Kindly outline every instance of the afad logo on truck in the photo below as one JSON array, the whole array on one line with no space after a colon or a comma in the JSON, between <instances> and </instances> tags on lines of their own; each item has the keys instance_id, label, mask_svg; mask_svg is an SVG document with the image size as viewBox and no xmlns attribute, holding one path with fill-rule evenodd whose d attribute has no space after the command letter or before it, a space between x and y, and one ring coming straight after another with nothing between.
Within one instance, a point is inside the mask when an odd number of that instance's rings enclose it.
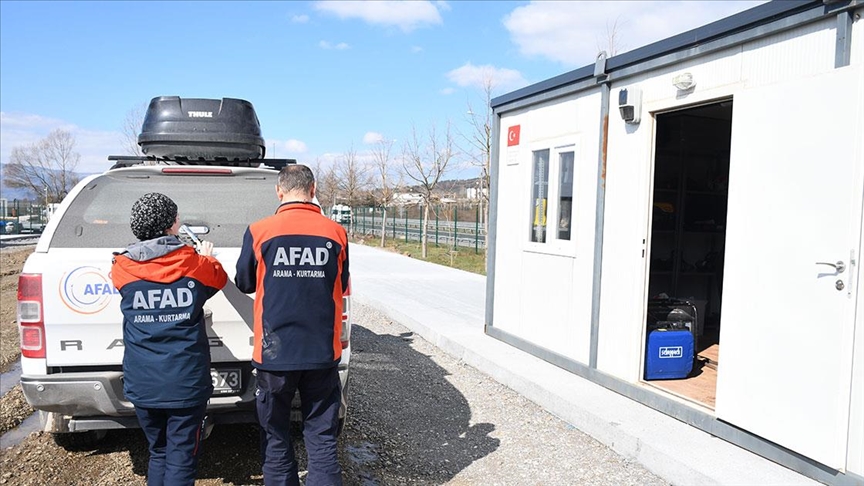
<instances>
[{"instance_id":1,"label":"afad logo on truck","mask_svg":"<svg viewBox=\"0 0 864 486\"><path fill-rule=\"evenodd\" d=\"M115 289L109 275L105 275L99 268L91 266L81 266L65 273L61 279L59 289L61 300L72 311L82 314L95 314L106 308L114 294L119 295L119 291Z\"/></svg>"}]
</instances>

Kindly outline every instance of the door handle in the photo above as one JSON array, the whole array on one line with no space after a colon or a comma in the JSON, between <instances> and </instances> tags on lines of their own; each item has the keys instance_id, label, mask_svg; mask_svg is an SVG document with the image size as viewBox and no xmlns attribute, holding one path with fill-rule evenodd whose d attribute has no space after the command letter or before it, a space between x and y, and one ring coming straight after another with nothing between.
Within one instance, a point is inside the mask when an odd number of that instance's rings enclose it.
<instances>
[{"instance_id":1,"label":"door handle","mask_svg":"<svg viewBox=\"0 0 864 486\"><path fill-rule=\"evenodd\" d=\"M821 265L826 265L830 266L834 268L837 274L843 273L845 271L846 267L845 263L842 261L837 261L836 263L824 262L816 262L816 264Z\"/></svg>"}]
</instances>

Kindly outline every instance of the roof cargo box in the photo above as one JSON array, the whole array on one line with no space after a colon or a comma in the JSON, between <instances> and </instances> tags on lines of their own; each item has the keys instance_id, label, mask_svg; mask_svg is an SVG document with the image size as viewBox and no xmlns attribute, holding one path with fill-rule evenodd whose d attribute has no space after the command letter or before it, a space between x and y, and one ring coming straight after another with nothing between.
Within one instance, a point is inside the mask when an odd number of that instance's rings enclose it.
<instances>
[{"instance_id":1,"label":"roof cargo box","mask_svg":"<svg viewBox=\"0 0 864 486\"><path fill-rule=\"evenodd\" d=\"M218 99L205 99L181 98L176 96L153 97L147 110L138 142L144 154L160 158L178 160L243 160L264 158L265 148L258 118L251 103L245 100L228 98Z\"/></svg>"}]
</instances>

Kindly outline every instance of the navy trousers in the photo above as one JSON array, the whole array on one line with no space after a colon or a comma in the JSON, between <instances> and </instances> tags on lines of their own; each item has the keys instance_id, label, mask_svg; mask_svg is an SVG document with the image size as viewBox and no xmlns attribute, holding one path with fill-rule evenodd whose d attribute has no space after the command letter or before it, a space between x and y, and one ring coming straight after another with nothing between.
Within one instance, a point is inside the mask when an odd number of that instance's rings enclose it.
<instances>
[{"instance_id":1,"label":"navy trousers","mask_svg":"<svg viewBox=\"0 0 864 486\"><path fill-rule=\"evenodd\" d=\"M147 477L147 486L180 486L193 485L196 477L198 458L201 452L200 441L202 436L206 406L206 402L197 407L177 409L135 408L139 423L148 440L150 456Z\"/></svg>"},{"instance_id":2,"label":"navy trousers","mask_svg":"<svg viewBox=\"0 0 864 486\"><path fill-rule=\"evenodd\" d=\"M299 486L298 470L290 430L291 404L296 391L300 393L301 409L303 420L303 434L308 458L306 486L342 486L341 468L338 462L337 445L338 414L340 406L340 383L336 366L329 369L297 371L273 371L257 370L258 388L256 392L258 420L261 427L261 445L262 449L264 482L266 486Z\"/></svg>"}]
</instances>

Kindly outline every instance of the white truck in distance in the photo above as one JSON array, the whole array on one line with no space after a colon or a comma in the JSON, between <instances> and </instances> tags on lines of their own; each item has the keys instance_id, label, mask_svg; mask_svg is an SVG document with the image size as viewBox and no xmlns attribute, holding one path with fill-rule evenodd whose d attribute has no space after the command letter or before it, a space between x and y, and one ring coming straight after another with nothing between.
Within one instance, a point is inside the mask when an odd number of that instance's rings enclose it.
<instances>
[{"instance_id":1,"label":"white truck in distance","mask_svg":"<svg viewBox=\"0 0 864 486\"><path fill-rule=\"evenodd\" d=\"M336 204L331 207L330 214L330 219L337 222L341 224L350 224L353 218L353 214L352 210L350 206L340 204Z\"/></svg>"}]
</instances>

